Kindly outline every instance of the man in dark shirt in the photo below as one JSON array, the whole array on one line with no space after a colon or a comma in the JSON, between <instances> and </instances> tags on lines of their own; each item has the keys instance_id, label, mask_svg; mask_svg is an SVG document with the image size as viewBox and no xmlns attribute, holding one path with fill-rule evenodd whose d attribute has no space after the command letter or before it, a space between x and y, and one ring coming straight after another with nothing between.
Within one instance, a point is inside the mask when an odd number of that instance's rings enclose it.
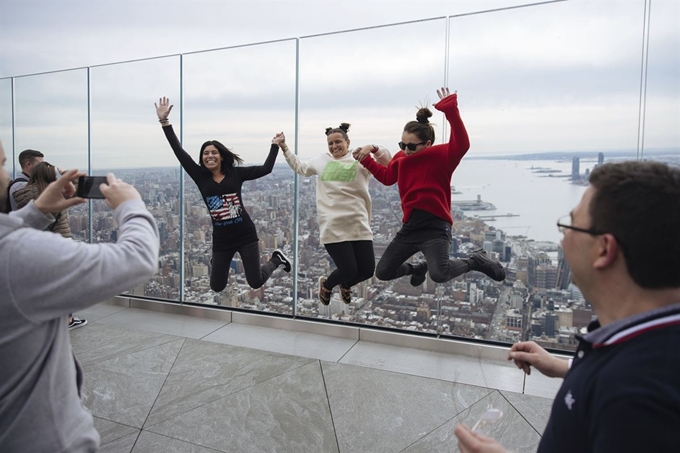
<instances>
[{"instance_id":1,"label":"man in dark shirt","mask_svg":"<svg viewBox=\"0 0 680 453\"><path fill-rule=\"evenodd\" d=\"M572 362L556 358L533 342L516 343L510 350L508 359L529 374L532 366L549 377L563 377L564 381L554 401L550 418L539 446L538 452L657 452L676 451L680 441L678 430L680 426L680 336L680 169L653 162L624 162L599 166L591 173L590 184L578 206L557 224L564 235L562 243L574 282L594 308L598 320L589 325L589 334L579 338L579 346ZM496 441L470 430L465 424L455 428L461 452L497 453L506 451Z\"/></svg>"}]
</instances>

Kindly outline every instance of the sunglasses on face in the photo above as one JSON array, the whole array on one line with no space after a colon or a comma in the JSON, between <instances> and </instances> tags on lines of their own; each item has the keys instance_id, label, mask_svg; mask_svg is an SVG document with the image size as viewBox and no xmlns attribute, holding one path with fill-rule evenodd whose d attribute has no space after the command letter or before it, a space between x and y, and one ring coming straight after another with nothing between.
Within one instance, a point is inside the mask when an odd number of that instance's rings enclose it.
<instances>
[{"instance_id":1,"label":"sunglasses on face","mask_svg":"<svg viewBox=\"0 0 680 453\"><path fill-rule=\"evenodd\" d=\"M401 140L398 144L398 145L401 150L405 150L407 148L411 151L415 151L418 146L421 145L425 144L427 142L413 143L405 143Z\"/></svg>"}]
</instances>

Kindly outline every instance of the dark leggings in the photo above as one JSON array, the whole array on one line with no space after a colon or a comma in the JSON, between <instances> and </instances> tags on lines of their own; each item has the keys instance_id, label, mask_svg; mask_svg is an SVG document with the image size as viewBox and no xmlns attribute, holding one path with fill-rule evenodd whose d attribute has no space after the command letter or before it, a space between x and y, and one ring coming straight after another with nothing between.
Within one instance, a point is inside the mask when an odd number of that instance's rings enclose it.
<instances>
[{"instance_id":1,"label":"dark leggings","mask_svg":"<svg viewBox=\"0 0 680 453\"><path fill-rule=\"evenodd\" d=\"M341 284L346 287L351 287L358 283L368 279L373 276L375 268L375 259L373 246L373 242L368 240L362 241L349 241L337 243L326 244L325 247L337 267L328 277L324 286L328 289L333 289L336 285Z\"/></svg>"},{"instance_id":2,"label":"dark leggings","mask_svg":"<svg viewBox=\"0 0 680 453\"><path fill-rule=\"evenodd\" d=\"M260 254L258 242L252 242L227 251L213 251L213 257L212 270L210 280L210 286L212 290L218 292L224 290L227 284L230 265L236 252L239 252L244 268L247 282L250 287L256 289L261 287L269 278L273 272L278 266L270 260L260 267Z\"/></svg>"},{"instance_id":3,"label":"dark leggings","mask_svg":"<svg viewBox=\"0 0 680 453\"><path fill-rule=\"evenodd\" d=\"M432 280L437 283L443 283L471 270L467 261L450 259L449 254L450 240L439 238L432 239L421 243L404 242L398 234L386 249L377 266L376 277L381 280L391 280L411 274L411 267L404 262L419 251L423 253L428 266L428 272Z\"/></svg>"}]
</instances>

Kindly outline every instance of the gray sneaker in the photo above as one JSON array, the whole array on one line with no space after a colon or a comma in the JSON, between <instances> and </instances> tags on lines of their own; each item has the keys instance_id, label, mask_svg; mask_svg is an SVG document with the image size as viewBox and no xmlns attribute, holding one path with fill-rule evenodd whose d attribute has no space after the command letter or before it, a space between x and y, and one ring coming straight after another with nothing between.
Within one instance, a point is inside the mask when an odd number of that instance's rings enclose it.
<instances>
[{"instance_id":1,"label":"gray sneaker","mask_svg":"<svg viewBox=\"0 0 680 453\"><path fill-rule=\"evenodd\" d=\"M503 281L506 277L505 270L500 262L492 260L487 256L486 251L481 249L475 251L469 256L468 261L472 270L481 272L496 281Z\"/></svg>"}]
</instances>

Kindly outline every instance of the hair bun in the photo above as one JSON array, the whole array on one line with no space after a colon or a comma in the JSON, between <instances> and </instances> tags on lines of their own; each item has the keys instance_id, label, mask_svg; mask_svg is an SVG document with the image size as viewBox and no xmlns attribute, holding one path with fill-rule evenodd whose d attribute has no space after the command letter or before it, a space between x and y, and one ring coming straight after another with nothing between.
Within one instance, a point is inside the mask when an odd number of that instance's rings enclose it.
<instances>
[{"instance_id":1,"label":"hair bun","mask_svg":"<svg viewBox=\"0 0 680 453\"><path fill-rule=\"evenodd\" d=\"M422 107L424 108L420 108L416 114L416 120L418 123L422 123L426 124L429 123L428 117L429 118L433 116L433 115L431 111L426 107Z\"/></svg>"},{"instance_id":2,"label":"hair bun","mask_svg":"<svg viewBox=\"0 0 680 453\"><path fill-rule=\"evenodd\" d=\"M350 127L350 124L348 123L344 123L344 122L340 124L339 129L343 130L346 134L347 133Z\"/></svg>"},{"instance_id":3,"label":"hair bun","mask_svg":"<svg viewBox=\"0 0 680 453\"><path fill-rule=\"evenodd\" d=\"M331 134L333 129L332 127L327 127L325 130L325 135L327 135L327 136Z\"/></svg>"}]
</instances>

